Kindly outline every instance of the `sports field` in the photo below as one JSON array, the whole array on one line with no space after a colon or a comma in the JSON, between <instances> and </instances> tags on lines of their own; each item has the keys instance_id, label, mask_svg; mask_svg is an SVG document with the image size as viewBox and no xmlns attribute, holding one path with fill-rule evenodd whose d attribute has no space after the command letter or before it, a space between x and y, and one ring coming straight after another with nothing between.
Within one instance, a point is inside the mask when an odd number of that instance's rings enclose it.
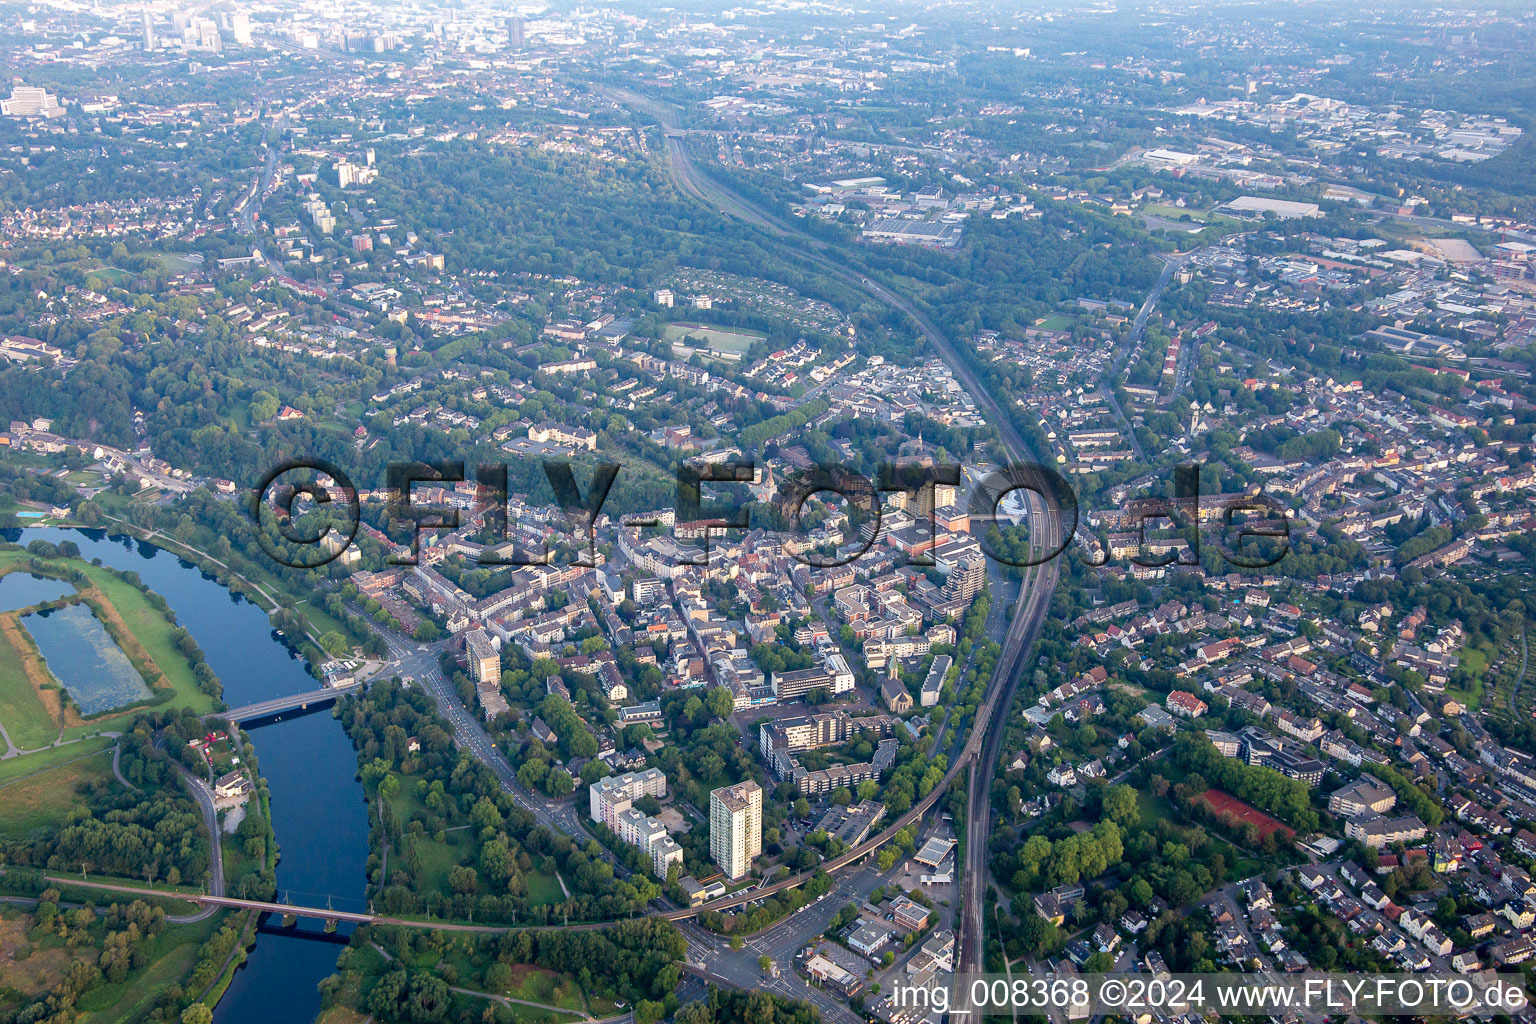
<instances>
[{"instance_id":1,"label":"sports field","mask_svg":"<svg viewBox=\"0 0 1536 1024\"><path fill-rule=\"evenodd\" d=\"M711 351L716 352L740 354L748 350L752 344L767 336L761 333L690 322L679 322L666 325L663 339L673 342L687 343L701 339Z\"/></svg>"},{"instance_id":2,"label":"sports field","mask_svg":"<svg viewBox=\"0 0 1536 1024\"><path fill-rule=\"evenodd\" d=\"M1294 831L1272 817L1244 802L1222 791L1212 788L1204 792L1201 796L1220 814L1229 814L1242 823L1255 825L1259 830L1261 837L1277 831L1281 832L1289 837L1294 836Z\"/></svg>"}]
</instances>

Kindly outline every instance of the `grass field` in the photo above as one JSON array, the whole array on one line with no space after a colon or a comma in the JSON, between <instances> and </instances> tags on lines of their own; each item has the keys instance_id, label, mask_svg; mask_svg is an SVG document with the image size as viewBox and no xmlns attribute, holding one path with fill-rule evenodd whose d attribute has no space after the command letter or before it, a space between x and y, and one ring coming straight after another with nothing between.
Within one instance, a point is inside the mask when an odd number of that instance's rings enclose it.
<instances>
[{"instance_id":1,"label":"grass field","mask_svg":"<svg viewBox=\"0 0 1536 1024\"><path fill-rule=\"evenodd\" d=\"M201 266L202 264L177 253L163 253L158 256L158 260L165 269L175 272Z\"/></svg>"},{"instance_id":2,"label":"grass field","mask_svg":"<svg viewBox=\"0 0 1536 1024\"><path fill-rule=\"evenodd\" d=\"M78 570L87 576L90 584L81 591L116 642L148 682L160 677L151 687L157 697L170 690L169 703L176 708L190 707L200 714L215 710L214 699L199 689L190 663L175 645L173 622L150 603L146 595L105 568L75 559L57 559L48 564L57 571ZM0 720L22 749L33 749L55 738L58 728L58 711L27 677L26 666L36 654L19 634L0 638ZM115 720L132 713L132 708L83 720L73 706L65 710L65 739L86 736L111 727ZM0 553L0 569L21 562L28 557L23 551L4 551Z\"/></svg>"},{"instance_id":3,"label":"grass field","mask_svg":"<svg viewBox=\"0 0 1536 1024\"><path fill-rule=\"evenodd\" d=\"M143 593L104 568L87 566L85 571L95 585L118 612L130 632L143 646L175 693L174 706L188 705L200 713L214 710L214 700L199 690L190 664L177 648L173 635L174 626L165 615L150 604Z\"/></svg>"},{"instance_id":4,"label":"grass field","mask_svg":"<svg viewBox=\"0 0 1536 1024\"><path fill-rule=\"evenodd\" d=\"M532 1007L516 1003L505 1004L512 1013L512 1019L520 1024L564 1024L581 1020L577 1015ZM455 993L454 1008L462 1006L470 1013L473 1019L479 1019L483 1011L483 1007L493 1001L485 997L476 997Z\"/></svg>"},{"instance_id":5,"label":"grass field","mask_svg":"<svg viewBox=\"0 0 1536 1024\"><path fill-rule=\"evenodd\" d=\"M1447 688L1444 694L1445 698L1456 701L1469 711L1476 712L1480 707L1484 698L1485 686L1480 682L1474 682L1474 689L1466 690L1454 688Z\"/></svg>"},{"instance_id":6,"label":"grass field","mask_svg":"<svg viewBox=\"0 0 1536 1024\"><path fill-rule=\"evenodd\" d=\"M536 870L525 873L524 878L528 886L530 903L536 906L557 904L564 901L565 896L558 880L553 876Z\"/></svg>"},{"instance_id":7,"label":"grass field","mask_svg":"<svg viewBox=\"0 0 1536 1024\"><path fill-rule=\"evenodd\" d=\"M116 1024L146 1020L164 990L186 977L199 958L201 947L212 934L220 920L212 918L194 925L170 927L153 942L149 955L155 959L142 973L136 972L120 983L106 982L81 996L78 1007L82 1012L76 1024Z\"/></svg>"},{"instance_id":8,"label":"grass field","mask_svg":"<svg viewBox=\"0 0 1536 1024\"><path fill-rule=\"evenodd\" d=\"M0 719L12 741L23 750L36 750L51 743L59 736L58 722L40 700L27 674L22 655L6 633L0 631Z\"/></svg>"},{"instance_id":9,"label":"grass field","mask_svg":"<svg viewBox=\"0 0 1536 1024\"><path fill-rule=\"evenodd\" d=\"M453 868L466 865L474 866L474 847L466 831L447 832L443 843L436 843L430 835L423 835L416 840L416 850L419 857L420 869L417 888L422 892L438 892L451 895L448 877ZM483 888L487 883L482 877L481 882Z\"/></svg>"},{"instance_id":10,"label":"grass field","mask_svg":"<svg viewBox=\"0 0 1536 1024\"><path fill-rule=\"evenodd\" d=\"M8 955L0 958L0 991L10 989L28 996L51 989L63 978L75 956L74 952L61 945L48 944L44 947L34 946L27 938L34 922L31 915L11 906L0 907L0 950L6 950ZM13 959L13 954L26 948L32 951L22 959ZM0 994L0 1005L6 1005L5 997Z\"/></svg>"},{"instance_id":11,"label":"grass field","mask_svg":"<svg viewBox=\"0 0 1536 1024\"><path fill-rule=\"evenodd\" d=\"M311 628L318 636L330 631L338 632L344 637L350 637L350 632L346 625L333 617L328 612L306 599L292 609L309 622Z\"/></svg>"},{"instance_id":12,"label":"grass field","mask_svg":"<svg viewBox=\"0 0 1536 1024\"><path fill-rule=\"evenodd\" d=\"M491 994L557 1007L573 1014L588 1012L586 999L574 977L529 964L517 964L512 967L512 981L509 986ZM452 963L462 979L476 978L486 965L484 957L474 958L456 948L441 957L430 952L411 961L418 968L433 970L445 963ZM530 1023L568 1020L567 1014L522 1005L510 1004L518 1020Z\"/></svg>"},{"instance_id":13,"label":"grass field","mask_svg":"<svg viewBox=\"0 0 1536 1024\"><path fill-rule=\"evenodd\" d=\"M1162 204L1150 204L1142 211L1148 214L1165 218L1171 220L1179 220L1186 215L1196 222L1204 222L1208 215L1205 211L1189 208L1180 208L1175 206Z\"/></svg>"},{"instance_id":14,"label":"grass field","mask_svg":"<svg viewBox=\"0 0 1536 1024\"><path fill-rule=\"evenodd\" d=\"M1055 331L1062 331L1069 330L1075 325L1073 318L1062 315L1052 315L1040 319L1033 325L1042 330Z\"/></svg>"},{"instance_id":15,"label":"grass field","mask_svg":"<svg viewBox=\"0 0 1536 1024\"><path fill-rule=\"evenodd\" d=\"M135 272L114 266L95 259L85 259L76 261L69 265L74 269L79 271L89 277L96 277L113 286L121 287L130 282L137 276Z\"/></svg>"},{"instance_id":16,"label":"grass field","mask_svg":"<svg viewBox=\"0 0 1536 1024\"><path fill-rule=\"evenodd\" d=\"M663 339L673 342L682 342L689 338L702 339L710 350L718 352L743 353L755 342L767 336L757 332L732 329L700 323L679 322L666 325Z\"/></svg>"},{"instance_id":17,"label":"grass field","mask_svg":"<svg viewBox=\"0 0 1536 1024\"><path fill-rule=\"evenodd\" d=\"M497 994L558 1007L580 1013L585 1010L585 999L572 978L532 965L520 964L513 967L513 980L511 985Z\"/></svg>"},{"instance_id":18,"label":"grass field","mask_svg":"<svg viewBox=\"0 0 1536 1024\"><path fill-rule=\"evenodd\" d=\"M35 829L58 826L79 802L76 792L78 784L111 778L111 749L116 743L111 739L102 737L0 762L0 838L22 838Z\"/></svg>"},{"instance_id":19,"label":"grass field","mask_svg":"<svg viewBox=\"0 0 1536 1024\"><path fill-rule=\"evenodd\" d=\"M1139 791L1137 795L1141 826L1145 828L1154 828L1158 821L1165 820L1173 820L1173 808L1170 802L1165 798L1159 798L1147 791Z\"/></svg>"}]
</instances>

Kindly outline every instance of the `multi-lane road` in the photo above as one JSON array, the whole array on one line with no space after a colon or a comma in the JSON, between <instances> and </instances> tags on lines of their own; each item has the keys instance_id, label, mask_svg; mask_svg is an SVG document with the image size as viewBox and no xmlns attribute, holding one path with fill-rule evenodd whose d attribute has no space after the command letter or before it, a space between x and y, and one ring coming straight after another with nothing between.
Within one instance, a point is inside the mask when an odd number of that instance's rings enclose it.
<instances>
[{"instance_id":1,"label":"multi-lane road","mask_svg":"<svg viewBox=\"0 0 1536 1024\"><path fill-rule=\"evenodd\" d=\"M998 665L962 750L941 784L903 817L915 819L927 813L951 784L969 770L971 779L966 841L966 872L962 877L962 910L957 926L960 951L958 970L979 969L983 940L982 906L987 874L985 851L990 822L989 783L1020 672L1050 605L1058 575L1053 562L1031 569L1021 588L1019 606L1003 640ZM881 283L856 273L821 243L809 239L719 183L695 172L679 137L668 134L669 159L681 188L701 201L795 243L789 252L852 288L910 318L996 426L1011 461L1027 466L1028 445L943 332L909 301ZM390 658L381 673L414 679L432 695L452 727L456 742L492 770L505 790L541 824L579 839L588 836L572 803L544 799L520 786L512 767L438 666L441 644L418 644L396 635L384 635ZM1031 534L1037 552L1056 548L1065 533L1059 512L1040 496L1050 492L1039 472L1027 470L1022 480L1038 489L1029 495ZM829 899L790 918L753 942L786 942L785 948L820 933L842 900ZM675 127L671 108L628 94L617 94L623 101L660 117L665 127ZM857 864L894 831L895 825L865 847L826 866L833 871ZM740 895L710 902L706 907L665 912L674 921L695 915L701 909L726 909L747 899ZM841 881L839 890L865 883L874 888L868 865ZM752 894L755 899L804 880L799 877Z\"/></svg>"},{"instance_id":2,"label":"multi-lane road","mask_svg":"<svg viewBox=\"0 0 1536 1024\"><path fill-rule=\"evenodd\" d=\"M979 970L984 946L983 897L987 886L986 839L990 831L989 783L1020 672L1049 609L1058 575L1053 561L1030 570L1021 593L1020 604L1006 636L995 673L958 762L946 778L946 786L956 778L956 769L971 767L968 801L965 872L961 876L963 904L958 930L958 970ZM655 117L665 129L669 163L681 189L713 208L758 227L778 239L793 239L785 254L801 260L910 319L994 423L1012 462L1028 465L1030 448L948 337L911 302L882 283L848 268L845 254L804 234L693 166L680 131L675 107L627 91L607 90L607 94L617 102L644 115ZM1066 534L1058 511L1041 496L1049 492L1041 473L1031 470L1024 477L1039 490L1028 495L1031 506L1031 539L1037 552L1053 550ZM1166 267L1137 320L1142 327L1174 267Z\"/></svg>"},{"instance_id":3,"label":"multi-lane road","mask_svg":"<svg viewBox=\"0 0 1536 1024\"><path fill-rule=\"evenodd\" d=\"M740 951L731 951L723 940L688 922L680 926L688 945L688 961L730 986L745 989L760 988L786 997L811 1001L830 1024L858 1024L860 1018L842 1001L825 990L809 985L795 970L795 956L826 932L834 916L848 903L860 903L888 879L872 863L866 862L859 868L843 874L825 896L747 940ZM759 957L767 955L780 971L776 978L764 974L759 965Z\"/></svg>"},{"instance_id":4,"label":"multi-lane road","mask_svg":"<svg viewBox=\"0 0 1536 1024\"><path fill-rule=\"evenodd\" d=\"M396 675L417 681L435 699L443 716L450 722L455 741L488 767L505 790L542 825L582 841L591 838L581 822L574 803L546 799L530 792L519 783L511 764L498 748L478 718L468 707L442 672L439 663L442 644L417 644L388 633L383 634L391 658L380 672L384 677Z\"/></svg>"}]
</instances>

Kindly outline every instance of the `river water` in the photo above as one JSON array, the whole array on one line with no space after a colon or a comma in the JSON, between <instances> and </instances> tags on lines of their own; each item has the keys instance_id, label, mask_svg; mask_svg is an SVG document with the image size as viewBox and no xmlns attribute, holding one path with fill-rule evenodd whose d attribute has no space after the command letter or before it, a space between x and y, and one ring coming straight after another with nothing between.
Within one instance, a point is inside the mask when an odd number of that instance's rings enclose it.
<instances>
[{"instance_id":1,"label":"river water","mask_svg":"<svg viewBox=\"0 0 1536 1024\"><path fill-rule=\"evenodd\" d=\"M281 853L277 871L279 900L356 911L366 910L367 811L352 744L327 710L285 717L248 727L271 796L273 823ZM85 559L136 572L147 586L164 597L179 622L195 638L223 685L224 701L232 707L317 688L317 682L274 633L265 612L204 575L197 567L157 547L127 538L109 538L101 531L32 528L0 531L6 540L27 543L34 539L75 541ZM325 935L317 922L303 921L299 929L283 929L280 920L267 920L245 965L240 969L214 1013L215 1024L285 1024L312 1021L320 1010L317 984L334 971L340 937Z\"/></svg>"}]
</instances>

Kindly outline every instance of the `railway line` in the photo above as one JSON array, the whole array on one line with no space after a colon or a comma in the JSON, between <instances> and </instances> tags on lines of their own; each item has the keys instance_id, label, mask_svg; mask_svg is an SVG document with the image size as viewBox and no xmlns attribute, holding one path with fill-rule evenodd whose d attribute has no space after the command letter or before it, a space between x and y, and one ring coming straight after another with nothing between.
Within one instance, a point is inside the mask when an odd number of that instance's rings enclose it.
<instances>
[{"instance_id":1,"label":"railway line","mask_svg":"<svg viewBox=\"0 0 1536 1024\"><path fill-rule=\"evenodd\" d=\"M1043 624L1059 577L1054 559L1029 570L994 673L961 752L939 785L881 834L822 866L832 872L869 854L928 811L966 769L975 768L969 775L964 872L961 876L962 906L957 939L959 950L957 971L980 970L984 947L984 897L987 887L986 838L990 831L990 769L997 762L1007 717L1027 655ZM995 424L1011 461L1030 467L1016 483L1030 486L1031 540L1036 556L1057 549L1069 535L1061 520L1061 510L1043 497L1052 492L1042 471L1024 456L1031 449L947 336L904 296L841 263L834 248L786 225L759 205L696 169L689 157L675 107L622 89L602 90L618 104L656 119L664 130L670 168L681 189L722 214L744 220L778 239L793 239L792 255L909 318ZM666 915L676 920L711 909L727 909L808 881L810 873L803 873L747 895L730 897ZM1155 299L1153 295L1142 312L1143 322Z\"/></svg>"}]
</instances>

